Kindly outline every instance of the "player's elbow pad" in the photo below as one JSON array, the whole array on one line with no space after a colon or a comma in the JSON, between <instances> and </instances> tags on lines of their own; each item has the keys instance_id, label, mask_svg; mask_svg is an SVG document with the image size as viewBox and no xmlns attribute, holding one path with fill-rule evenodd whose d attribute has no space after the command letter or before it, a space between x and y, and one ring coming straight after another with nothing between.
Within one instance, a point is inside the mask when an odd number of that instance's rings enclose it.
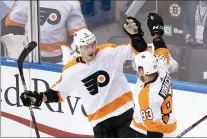
<instances>
[{"instance_id":1,"label":"player's elbow pad","mask_svg":"<svg viewBox=\"0 0 207 139\"><path fill-rule=\"evenodd\" d=\"M139 52L142 52L146 50L147 48L147 44L143 38L141 37L142 38L132 39L132 47Z\"/></svg>"},{"instance_id":2,"label":"player's elbow pad","mask_svg":"<svg viewBox=\"0 0 207 139\"><path fill-rule=\"evenodd\" d=\"M59 102L58 92L51 89L48 89L48 90L44 92L44 94L47 98L47 101L44 103L58 102Z\"/></svg>"}]
</instances>

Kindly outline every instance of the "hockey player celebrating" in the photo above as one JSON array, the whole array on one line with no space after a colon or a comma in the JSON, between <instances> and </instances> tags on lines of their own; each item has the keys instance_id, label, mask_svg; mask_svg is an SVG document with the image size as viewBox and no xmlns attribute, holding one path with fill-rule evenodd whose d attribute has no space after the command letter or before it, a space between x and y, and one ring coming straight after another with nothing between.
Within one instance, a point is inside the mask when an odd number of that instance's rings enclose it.
<instances>
[{"instance_id":1,"label":"hockey player celebrating","mask_svg":"<svg viewBox=\"0 0 207 139\"><path fill-rule=\"evenodd\" d=\"M123 45L117 46L114 44L109 43L101 45L97 47L97 42L95 36L88 29L83 29L74 33L74 45L76 45L81 56L80 56L69 61L63 68L61 76L58 82L51 88L44 92L39 93L34 91L29 91L21 93L21 99L24 106L34 105L39 107L43 102L47 103L56 102L60 102L72 92L77 92L81 96L84 107L88 116L88 120L93 127L94 135L96 137L136 137L136 131L129 127L132 120L133 111L132 92L131 92L127 81L123 73L123 63L127 60L132 60L134 56L133 50L140 51L145 50L147 45L143 38L142 39L143 34L141 30L135 36L130 36L132 39L131 43L128 43ZM144 47L139 47L139 45Z\"/></svg>"},{"instance_id":2,"label":"hockey player celebrating","mask_svg":"<svg viewBox=\"0 0 207 139\"><path fill-rule=\"evenodd\" d=\"M155 49L154 53L147 51L139 53L135 56L134 65L134 69L137 73L139 78L137 82L135 91L133 93L133 98L135 106L134 107L134 111L133 120L130 126L139 133L137 137L155 137L174 136L176 128L176 120L173 109L172 99L173 95L171 83L171 78L168 71L169 53L166 46L164 41L161 36L164 34L163 26L164 26L162 18L158 15L154 13L149 13L147 23L152 36L154 37L153 42ZM137 26L138 21L134 18L129 17L126 25L123 26L126 32L129 32L134 35L138 33Z\"/></svg>"}]
</instances>

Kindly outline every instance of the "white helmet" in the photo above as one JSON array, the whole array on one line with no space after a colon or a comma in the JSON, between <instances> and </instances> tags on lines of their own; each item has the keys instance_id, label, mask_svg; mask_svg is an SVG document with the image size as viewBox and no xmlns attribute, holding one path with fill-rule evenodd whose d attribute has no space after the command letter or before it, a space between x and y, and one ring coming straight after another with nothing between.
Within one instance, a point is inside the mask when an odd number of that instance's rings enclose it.
<instances>
[{"instance_id":1,"label":"white helmet","mask_svg":"<svg viewBox=\"0 0 207 139\"><path fill-rule=\"evenodd\" d=\"M75 44L80 51L80 47L86 45L88 45L92 43L96 42L96 39L94 34L92 33L87 29L84 28L74 33L74 35L73 39Z\"/></svg>"},{"instance_id":2,"label":"white helmet","mask_svg":"<svg viewBox=\"0 0 207 139\"><path fill-rule=\"evenodd\" d=\"M138 54L135 56L133 68L137 71L138 69L138 67L142 67L144 72L143 76L146 75L153 74L151 73L156 73L158 70L158 57L154 54L148 51L144 51L146 52L142 52Z\"/></svg>"}]
</instances>

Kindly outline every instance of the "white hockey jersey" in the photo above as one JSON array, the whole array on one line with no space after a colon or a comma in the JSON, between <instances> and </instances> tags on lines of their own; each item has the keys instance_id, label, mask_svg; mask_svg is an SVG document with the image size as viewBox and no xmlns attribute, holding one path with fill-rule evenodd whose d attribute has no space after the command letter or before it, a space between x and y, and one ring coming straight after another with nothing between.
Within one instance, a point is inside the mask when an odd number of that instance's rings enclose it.
<instances>
[{"instance_id":1,"label":"white hockey jersey","mask_svg":"<svg viewBox=\"0 0 207 139\"><path fill-rule=\"evenodd\" d=\"M86 24L84 18L82 14L80 5L79 1L40 1L40 8L39 6L40 12L39 11L40 19L40 45L41 55L45 57L50 56L56 56L61 54L60 46L63 45L67 45L68 43L68 37L69 35L73 35L74 32L86 27ZM6 19L5 24L7 26L25 26L26 23L28 18L28 6L29 2L27 1L19 1L15 3L15 4L11 9L9 14Z\"/></svg>"},{"instance_id":2,"label":"white hockey jersey","mask_svg":"<svg viewBox=\"0 0 207 139\"><path fill-rule=\"evenodd\" d=\"M171 137L175 136L177 124L176 119L173 108L173 98L172 100L173 94L171 80L171 78L168 71L168 65L165 58L163 62L162 59L159 59L159 64L158 66L160 70L159 69L158 75L154 80L149 83L145 83L140 80L137 80L136 87L133 93L134 107L134 111L133 120L131 124L131 127L135 130L146 135L148 130L149 131L163 133L165 138L166 137Z\"/></svg>"},{"instance_id":3,"label":"white hockey jersey","mask_svg":"<svg viewBox=\"0 0 207 139\"><path fill-rule=\"evenodd\" d=\"M118 46L118 47L110 43L98 46L96 55L95 59L88 63L83 63L81 57L79 57L70 61L64 66L61 78L57 83L52 89L60 92L60 101L71 93L69 92L76 92L80 95L89 120L93 126L102 121L111 117L120 115L127 110L133 107L132 98L132 94L130 88L123 72L123 63L127 60L133 60L134 54L131 48L130 44L126 44Z\"/></svg>"}]
</instances>

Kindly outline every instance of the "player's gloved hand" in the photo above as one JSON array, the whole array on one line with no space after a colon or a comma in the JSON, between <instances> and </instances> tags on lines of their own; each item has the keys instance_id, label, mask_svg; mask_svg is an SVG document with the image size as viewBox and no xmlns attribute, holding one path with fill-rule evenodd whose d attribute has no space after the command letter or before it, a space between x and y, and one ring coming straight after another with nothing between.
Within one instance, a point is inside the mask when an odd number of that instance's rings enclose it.
<instances>
[{"instance_id":1,"label":"player's gloved hand","mask_svg":"<svg viewBox=\"0 0 207 139\"><path fill-rule=\"evenodd\" d=\"M132 17L127 17L126 22L127 23L123 25L123 28L124 30L128 35L131 39L142 38L140 37L144 36L144 33L141 28L141 23L136 19Z\"/></svg>"},{"instance_id":2,"label":"player's gloved hand","mask_svg":"<svg viewBox=\"0 0 207 139\"><path fill-rule=\"evenodd\" d=\"M35 91L25 91L27 92L23 92L20 97L22 102L24 106L29 106L33 105L39 107L42 103L43 93L39 93Z\"/></svg>"},{"instance_id":3,"label":"player's gloved hand","mask_svg":"<svg viewBox=\"0 0 207 139\"><path fill-rule=\"evenodd\" d=\"M161 37L164 33L164 25L162 17L155 13L149 13L147 19L147 24L152 36L156 35L154 34L159 34Z\"/></svg>"}]
</instances>

